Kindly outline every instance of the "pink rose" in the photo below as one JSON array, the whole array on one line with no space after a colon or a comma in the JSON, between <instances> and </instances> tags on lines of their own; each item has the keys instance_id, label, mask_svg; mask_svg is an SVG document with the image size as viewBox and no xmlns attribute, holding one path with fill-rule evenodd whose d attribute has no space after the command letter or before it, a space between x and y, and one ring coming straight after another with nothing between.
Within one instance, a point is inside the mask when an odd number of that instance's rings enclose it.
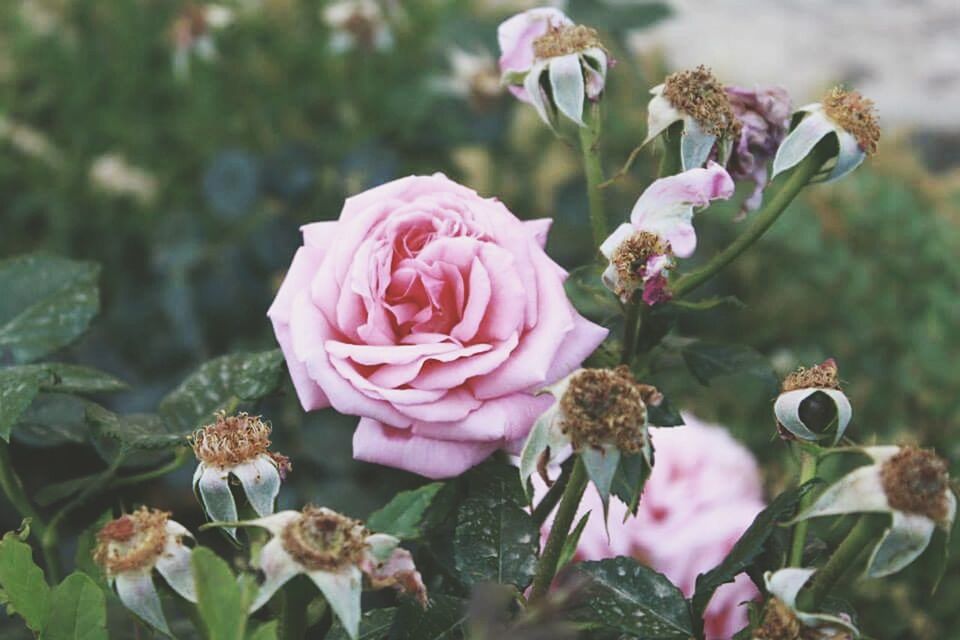
<instances>
[{"instance_id":1,"label":"pink rose","mask_svg":"<svg viewBox=\"0 0 960 640\"><path fill-rule=\"evenodd\" d=\"M544 7L527 10L508 19L499 25L497 34L501 53L499 63L501 74L524 74L530 70L535 60L534 42L549 31L550 27L570 26L574 24L561 10L550 7ZM530 103L529 95L523 87L510 85L510 90L517 98Z\"/></svg>"},{"instance_id":2,"label":"pink rose","mask_svg":"<svg viewBox=\"0 0 960 640\"><path fill-rule=\"evenodd\" d=\"M718 565L763 508L761 481L756 462L750 452L735 440L721 427L704 424L689 414L684 414L685 426L650 429L655 451L655 464L640 501L638 515L624 520L628 508L613 496L609 505L609 540L602 521L602 505L593 485L589 485L577 518L589 510L591 514L578 545L576 560L597 560L621 555L632 556L665 575L689 597L693 592L697 575ZM708 639L727 640L748 623L746 608L739 605L758 596L758 590L744 573L734 583L720 587L712 598L705 615L705 631ZM541 495L545 489L538 477L534 476L536 487ZM544 540L549 531L549 520L542 532Z\"/></svg>"},{"instance_id":3,"label":"pink rose","mask_svg":"<svg viewBox=\"0 0 960 640\"><path fill-rule=\"evenodd\" d=\"M483 460L500 447L520 447L535 418L549 406L550 398L530 393L570 373L604 340L607 330L582 318L571 306L562 287L566 273L543 252L550 220L519 221L498 199L487 199L439 174L399 179L347 199L339 220L303 226L304 240L268 313L305 411L331 406L341 413L362 416L353 439L355 458L409 470L433 478L454 476Z\"/></svg>"}]
</instances>

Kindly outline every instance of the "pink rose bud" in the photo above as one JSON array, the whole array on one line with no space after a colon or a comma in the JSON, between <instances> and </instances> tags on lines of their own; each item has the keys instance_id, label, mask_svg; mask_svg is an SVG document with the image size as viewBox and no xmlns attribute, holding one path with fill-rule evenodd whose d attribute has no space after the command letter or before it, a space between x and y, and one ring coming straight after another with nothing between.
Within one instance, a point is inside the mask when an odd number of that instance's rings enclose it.
<instances>
[{"instance_id":1,"label":"pink rose bud","mask_svg":"<svg viewBox=\"0 0 960 640\"><path fill-rule=\"evenodd\" d=\"M553 401L533 393L572 372L606 338L607 330L584 319L574 309L564 293L565 272L543 252L550 220L520 221L497 199L486 199L439 174L398 179L348 199L339 220L303 226L304 240L268 313L303 407L306 411L332 406L342 413L362 416L354 438L354 456L359 459L397 467L435 478L456 476L502 447L519 449L534 421Z\"/></svg>"}]
</instances>

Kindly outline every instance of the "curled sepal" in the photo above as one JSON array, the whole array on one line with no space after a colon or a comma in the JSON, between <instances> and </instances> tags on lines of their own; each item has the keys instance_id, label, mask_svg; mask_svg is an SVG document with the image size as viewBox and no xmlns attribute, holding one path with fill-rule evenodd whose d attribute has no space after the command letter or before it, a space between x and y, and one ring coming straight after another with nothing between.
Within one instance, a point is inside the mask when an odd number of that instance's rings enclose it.
<instances>
[{"instance_id":1,"label":"curled sepal","mask_svg":"<svg viewBox=\"0 0 960 640\"><path fill-rule=\"evenodd\" d=\"M165 635L170 636L170 631L163 612L159 596L150 573L126 573L115 576L114 581L118 596L125 606L145 622Z\"/></svg>"},{"instance_id":2,"label":"curled sepal","mask_svg":"<svg viewBox=\"0 0 960 640\"><path fill-rule=\"evenodd\" d=\"M827 438L829 434L816 432L810 429L801 416L801 406L807 399L816 394L821 393L829 397L835 407L837 424L833 439L833 446L840 442L852 417L852 407L846 395L841 390L826 388L808 388L793 390L781 393L775 401L774 410L778 423L791 434L799 439L812 442Z\"/></svg>"},{"instance_id":3,"label":"curled sepal","mask_svg":"<svg viewBox=\"0 0 960 640\"><path fill-rule=\"evenodd\" d=\"M911 514L894 511L891 517L891 525L884 533L880 541L873 550L867 565L866 576L873 578L880 578L896 573L910 564L926 549L930 542L936 525L932 520L921 515Z\"/></svg>"},{"instance_id":4,"label":"curled sepal","mask_svg":"<svg viewBox=\"0 0 960 640\"><path fill-rule=\"evenodd\" d=\"M337 572L317 571L312 571L307 574L324 596L333 611L352 639L358 638L361 613L362 574L359 568L355 566L348 566Z\"/></svg>"},{"instance_id":5,"label":"curled sepal","mask_svg":"<svg viewBox=\"0 0 960 640\"><path fill-rule=\"evenodd\" d=\"M586 447L579 453L590 480L594 484L603 503L605 512L608 504L612 483L621 459L621 451L613 444L607 445Z\"/></svg>"},{"instance_id":6,"label":"curled sepal","mask_svg":"<svg viewBox=\"0 0 960 640\"><path fill-rule=\"evenodd\" d=\"M857 468L826 489L813 503L796 516L794 522L806 520L811 518L852 513L877 512L889 512L891 508L885 494L879 468L876 464Z\"/></svg>"},{"instance_id":7,"label":"curled sepal","mask_svg":"<svg viewBox=\"0 0 960 640\"><path fill-rule=\"evenodd\" d=\"M546 466L561 463L572 453L572 445L569 436L562 431L560 424L560 415L556 403L538 418L530 432L521 452L520 461L520 478L528 499L533 498L530 493L528 480L536 471L546 476ZM549 478L544 478L545 482L549 482Z\"/></svg>"},{"instance_id":8,"label":"curled sepal","mask_svg":"<svg viewBox=\"0 0 960 640\"><path fill-rule=\"evenodd\" d=\"M830 614L802 612L797 609L796 602L798 594L816 572L816 569L802 568L787 568L772 572L766 572L763 577L767 591L775 598L788 607L796 618L808 629L820 630L824 632L844 630L852 634L854 638L860 637L859 630L845 617Z\"/></svg>"},{"instance_id":9,"label":"curled sepal","mask_svg":"<svg viewBox=\"0 0 960 640\"><path fill-rule=\"evenodd\" d=\"M707 161L713 148L717 141L717 136L703 130L695 119L685 119L684 130L680 145L682 170L686 170L702 167Z\"/></svg>"}]
</instances>

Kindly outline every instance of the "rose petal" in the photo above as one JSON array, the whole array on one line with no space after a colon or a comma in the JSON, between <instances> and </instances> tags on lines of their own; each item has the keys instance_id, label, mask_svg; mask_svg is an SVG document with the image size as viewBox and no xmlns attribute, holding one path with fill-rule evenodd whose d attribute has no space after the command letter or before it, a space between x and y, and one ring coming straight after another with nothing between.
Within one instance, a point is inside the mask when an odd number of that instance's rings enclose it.
<instances>
[{"instance_id":1,"label":"rose petal","mask_svg":"<svg viewBox=\"0 0 960 640\"><path fill-rule=\"evenodd\" d=\"M526 434L537 417L549 408L553 401L551 396L518 393L487 401L460 421L414 421L412 429L414 434L438 440L458 440L472 442L487 442L498 441L504 438L512 439Z\"/></svg>"}]
</instances>

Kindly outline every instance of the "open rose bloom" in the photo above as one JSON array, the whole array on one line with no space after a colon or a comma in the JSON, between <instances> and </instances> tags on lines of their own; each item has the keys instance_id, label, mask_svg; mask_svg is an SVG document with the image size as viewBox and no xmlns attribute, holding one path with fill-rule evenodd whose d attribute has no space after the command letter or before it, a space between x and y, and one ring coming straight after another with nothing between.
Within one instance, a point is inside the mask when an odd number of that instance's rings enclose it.
<instances>
[{"instance_id":1,"label":"open rose bloom","mask_svg":"<svg viewBox=\"0 0 960 640\"><path fill-rule=\"evenodd\" d=\"M686 426L650 429L657 461L644 488L636 516L628 516L628 506L614 497L609 501L608 529L604 526L602 500L593 486L588 487L578 511L576 522L590 511L590 515L578 545L574 560L599 560L620 555L633 557L665 575L689 597L693 592L697 575L718 566L764 506L759 472L753 456L721 427L702 423L685 413ZM734 583L720 587L711 600L705 615L706 637L715 640L727 640L747 624L747 608L741 604L757 598L758 591L746 575L739 575ZM535 487L541 495L546 489L535 473ZM549 519L543 530L544 538L549 531Z\"/></svg>"},{"instance_id":2,"label":"open rose bloom","mask_svg":"<svg viewBox=\"0 0 960 640\"><path fill-rule=\"evenodd\" d=\"M268 314L282 348L301 403L306 411L332 406L342 413L361 416L353 441L355 458L409 470L433 478L456 476L504 446L518 451L534 420L548 407L552 399L532 393L572 372L604 339L608 331L582 318L571 306L562 287L566 273L543 252L549 220L520 221L498 200L485 198L439 174L402 178L347 199L339 220L303 226L304 240Z\"/></svg>"}]
</instances>

